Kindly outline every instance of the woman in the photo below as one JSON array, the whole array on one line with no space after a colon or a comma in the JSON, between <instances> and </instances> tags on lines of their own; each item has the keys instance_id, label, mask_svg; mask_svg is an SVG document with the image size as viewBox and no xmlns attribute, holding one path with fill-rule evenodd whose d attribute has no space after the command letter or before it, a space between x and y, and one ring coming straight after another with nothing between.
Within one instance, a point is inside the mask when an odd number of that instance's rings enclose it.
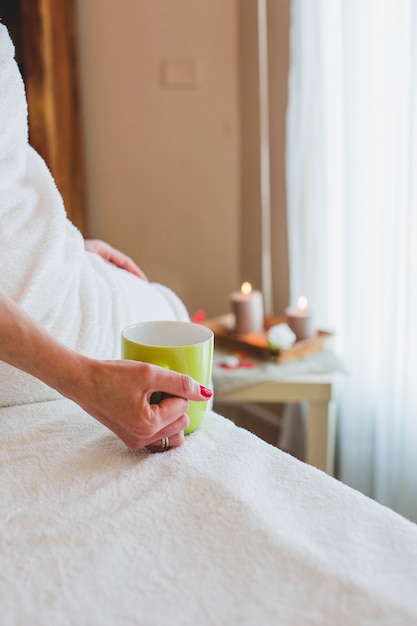
<instances>
[{"instance_id":1,"label":"woman","mask_svg":"<svg viewBox=\"0 0 417 626\"><path fill-rule=\"evenodd\" d=\"M165 287L149 282L133 261L104 242L84 240L80 232L67 219L62 199L45 163L28 143L27 108L23 82L14 58L14 48L5 26L0 23L0 213L1 235L0 260L0 405L27 403L56 397L56 391L74 400L93 416L107 426L132 448L151 446L155 449L181 445L187 424L187 400L206 400L212 393L187 377L141 363L115 361L120 352L120 332L131 323L155 319L189 319L184 305L174 293ZM173 395L158 406L149 404L151 395L155 389Z\"/></svg>"}]
</instances>

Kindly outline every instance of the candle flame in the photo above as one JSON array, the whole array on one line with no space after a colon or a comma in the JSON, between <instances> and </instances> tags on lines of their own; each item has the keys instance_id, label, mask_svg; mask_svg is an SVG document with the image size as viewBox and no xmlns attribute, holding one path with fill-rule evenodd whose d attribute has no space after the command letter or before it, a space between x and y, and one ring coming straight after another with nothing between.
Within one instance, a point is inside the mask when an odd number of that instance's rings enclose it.
<instances>
[{"instance_id":1,"label":"candle flame","mask_svg":"<svg viewBox=\"0 0 417 626\"><path fill-rule=\"evenodd\" d=\"M245 295L249 295L252 291L252 285L248 282L244 282L241 287L241 293Z\"/></svg>"},{"instance_id":2,"label":"candle flame","mask_svg":"<svg viewBox=\"0 0 417 626\"><path fill-rule=\"evenodd\" d=\"M303 310L307 309L308 305L308 301L306 297L304 296L300 296L298 300L298 308Z\"/></svg>"}]
</instances>

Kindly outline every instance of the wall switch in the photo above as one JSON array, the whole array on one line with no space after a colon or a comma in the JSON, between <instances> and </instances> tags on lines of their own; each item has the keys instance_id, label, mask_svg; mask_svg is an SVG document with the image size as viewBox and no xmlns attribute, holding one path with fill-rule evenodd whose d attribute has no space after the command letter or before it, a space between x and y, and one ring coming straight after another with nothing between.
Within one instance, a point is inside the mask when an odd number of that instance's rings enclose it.
<instances>
[{"instance_id":1,"label":"wall switch","mask_svg":"<svg viewBox=\"0 0 417 626\"><path fill-rule=\"evenodd\" d=\"M160 69L160 82L165 88L180 89L194 89L198 87L199 81L198 63L193 59L183 60L166 60L161 62Z\"/></svg>"}]
</instances>

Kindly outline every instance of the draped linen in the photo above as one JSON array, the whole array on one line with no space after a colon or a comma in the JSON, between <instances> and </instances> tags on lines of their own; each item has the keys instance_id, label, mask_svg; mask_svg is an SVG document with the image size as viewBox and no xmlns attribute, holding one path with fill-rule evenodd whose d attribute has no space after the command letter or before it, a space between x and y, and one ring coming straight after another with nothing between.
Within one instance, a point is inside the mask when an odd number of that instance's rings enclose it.
<instances>
[{"instance_id":1,"label":"draped linen","mask_svg":"<svg viewBox=\"0 0 417 626\"><path fill-rule=\"evenodd\" d=\"M417 345L417 170L417 4L408 0L292 0L291 12L289 98L287 121L287 176L291 298L295 301L300 294L308 296L317 324L336 330L337 346L347 362L349 374L342 382L339 395L339 475L342 480L417 522L417 391L414 362Z\"/></svg>"}]
</instances>

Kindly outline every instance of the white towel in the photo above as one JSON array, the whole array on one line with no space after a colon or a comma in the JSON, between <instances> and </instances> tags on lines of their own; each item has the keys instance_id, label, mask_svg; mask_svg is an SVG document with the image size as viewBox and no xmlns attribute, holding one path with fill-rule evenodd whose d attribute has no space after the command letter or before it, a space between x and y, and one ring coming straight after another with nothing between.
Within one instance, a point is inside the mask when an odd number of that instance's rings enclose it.
<instances>
[{"instance_id":1,"label":"white towel","mask_svg":"<svg viewBox=\"0 0 417 626\"><path fill-rule=\"evenodd\" d=\"M131 323L153 319L188 319L187 311L178 297L168 288L141 280L135 276L106 262L96 255L85 251L82 234L67 219L62 198L44 161L28 144L27 107L23 83L14 58L14 48L5 26L0 23L0 213L1 235L0 257L1 287L32 316L39 321L59 340L78 351L99 358L120 358L120 334L124 326ZM0 406L57 397L56 393L31 377L0 363Z\"/></svg>"},{"instance_id":2,"label":"white towel","mask_svg":"<svg viewBox=\"0 0 417 626\"><path fill-rule=\"evenodd\" d=\"M404 626L417 624L417 526L321 472L298 461L213 413L208 413L201 428L187 437L183 447L160 454L128 450L118 438L68 400L0 409L0 589L2 626L55 624L61 626L160 626L237 626L305 626Z\"/></svg>"}]
</instances>

